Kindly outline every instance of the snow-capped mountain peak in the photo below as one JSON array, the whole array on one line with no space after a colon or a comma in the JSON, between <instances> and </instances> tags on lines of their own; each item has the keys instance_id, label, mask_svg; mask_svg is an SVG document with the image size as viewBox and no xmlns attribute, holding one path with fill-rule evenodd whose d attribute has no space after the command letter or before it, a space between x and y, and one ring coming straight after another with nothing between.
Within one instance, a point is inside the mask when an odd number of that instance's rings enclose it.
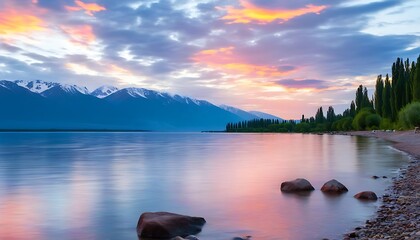
<instances>
[{"instance_id":1,"label":"snow-capped mountain peak","mask_svg":"<svg viewBox=\"0 0 420 240\"><path fill-rule=\"evenodd\" d=\"M104 98L110 95L119 90L119 89L113 86L102 86L90 93L90 94L96 97L100 98Z\"/></svg>"},{"instance_id":2,"label":"snow-capped mountain peak","mask_svg":"<svg viewBox=\"0 0 420 240\"><path fill-rule=\"evenodd\" d=\"M31 91L37 93L42 93L50 89L55 87L59 87L60 88L66 92L72 93L76 93L78 92L86 95L91 93L89 91L86 87L81 87L74 85L63 84L51 82L46 82L39 80L30 81L20 80L15 80L14 83Z\"/></svg>"},{"instance_id":3,"label":"snow-capped mountain peak","mask_svg":"<svg viewBox=\"0 0 420 240\"><path fill-rule=\"evenodd\" d=\"M50 82L46 82L39 80L30 81L22 80L18 80L14 81L16 84L29 90L36 93L41 93L51 88L60 85L57 83Z\"/></svg>"}]
</instances>

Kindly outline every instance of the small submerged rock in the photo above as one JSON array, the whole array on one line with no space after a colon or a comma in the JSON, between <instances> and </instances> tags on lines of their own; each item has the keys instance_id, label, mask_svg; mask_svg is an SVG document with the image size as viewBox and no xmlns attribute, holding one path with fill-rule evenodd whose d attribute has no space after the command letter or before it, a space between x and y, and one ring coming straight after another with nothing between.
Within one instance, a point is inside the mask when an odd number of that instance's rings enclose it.
<instances>
[{"instance_id":1,"label":"small submerged rock","mask_svg":"<svg viewBox=\"0 0 420 240\"><path fill-rule=\"evenodd\" d=\"M203 226L206 222L204 218L200 217L194 217L182 215L166 212L146 212L141 215L138 222L137 227L137 233L139 237L148 238L162 238L167 239L179 237L188 239L192 240L196 239L195 236L189 236L201 232Z\"/></svg>"},{"instance_id":2,"label":"small submerged rock","mask_svg":"<svg viewBox=\"0 0 420 240\"><path fill-rule=\"evenodd\" d=\"M375 201L379 198L377 196L374 192L370 191L362 191L364 192L360 192L353 196L357 199L364 200L371 200Z\"/></svg>"},{"instance_id":3,"label":"small submerged rock","mask_svg":"<svg viewBox=\"0 0 420 240\"><path fill-rule=\"evenodd\" d=\"M173 240L199 240L196 236L192 235L188 235L190 236L186 236L185 238L178 236L174 238L170 239Z\"/></svg>"},{"instance_id":4,"label":"small submerged rock","mask_svg":"<svg viewBox=\"0 0 420 240\"><path fill-rule=\"evenodd\" d=\"M231 239L233 240L251 240L251 236L247 236L243 237L235 237Z\"/></svg>"},{"instance_id":5,"label":"small submerged rock","mask_svg":"<svg viewBox=\"0 0 420 240\"><path fill-rule=\"evenodd\" d=\"M322 186L321 191L327 193L343 193L348 191L348 190L343 184L338 181L334 179L331 180L327 182Z\"/></svg>"},{"instance_id":6,"label":"small submerged rock","mask_svg":"<svg viewBox=\"0 0 420 240\"><path fill-rule=\"evenodd\" d=\"M315 190L314 188L308 180L301 178L299 178L292 181L287 181L282 183L281 186L281 191L286 192L294 192L311 191Z\"/></svg>"}]
</instances>

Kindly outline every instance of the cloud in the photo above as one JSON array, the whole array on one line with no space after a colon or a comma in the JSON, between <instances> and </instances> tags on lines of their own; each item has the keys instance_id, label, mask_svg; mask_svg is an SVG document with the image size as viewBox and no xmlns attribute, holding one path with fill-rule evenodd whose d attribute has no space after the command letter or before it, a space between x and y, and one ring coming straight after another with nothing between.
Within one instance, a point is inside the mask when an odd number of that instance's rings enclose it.
<instances>
[{"instance_id":1,"label":"cloud","mask_svg":"<svg viewBox=\"0 0 420 240\"><path fill-rule=\"evenodd\" d=\"M298 80L294 79L282 79L284 80L280 80L276 81L276 83L282 86L293 89L324 89L328 88L327 84L329 84L327 82L323 80L309 79Z\"/></svg>"},{"instance_id":2,"label":"cloud","mask_svg":"<svg viewBox=\"0 0 420 240\"><path fill-rule=\"evenodd\" d=\"M71 41L78 44L87 45L95 41L96 37L93 32L92 26L88 25L68 26L64 26L64 25L60 27L63 31L63 32L67 34Z\"/></svg>"},{"instance_id":3,"label":"cloud","mask_svg":"<svg viewBox=\"0 0 420 240\"><path fill-rule=\"evenodd\" d=\"M349 100L353 97L353 84L374 82L376 74L387 73L396 57L418 58L420 37L412 26L408 32L401 26L408 23L398 21L400 15L405 15L404 20L410 20L413 27L420 20L407 15L407 5L414 13L417 8L413 1L398 0L366 1L336 0L327 4L325 0L275 1L265 0L224 1L220 0L181 0L177 1L155 0L77 0L18 0L2 0L0 6L0 69L3 78L39 79L85 85L94 88L104 84L125 86L132 85L177 93L224 103L234 103L238 106L257 106L276 111L288 111L288 118L294 112L300 113L305 109L314 109L313 105L302 103L323 104L320 99ZM371 29L378 29L378 19L394 26L398 26L398 35L387 27L381 28L380 35ZM290 105L290 101L294 101L297 108L284 110Z\"/></svg>"},{"instance_id":4,"label":"cloud","mask_svg":"<svg viewBox=\"0 0 420 240\"><path fill-rule=\"evenodd\" d=\"M232 46L215 49L211 49L203 50L195 54L192 58L192 60L198 63L203 64L209 67L219 70L236 74L244 75L250 77L274 77L281 76L285 75L291 71L295 70L295 68L291 68L288 66L284 67L265 65L252 64L247 62L245 58L241 57L242 56L235 51L235 47Z\"/></svg>"},{"instance_id":5,"label":"cloud","mask_svg":"<svg viewBox=\"0 0 420 240\"><path fill-rule=\"evenodd\" d=\"M240 0L241 8L237 8L232 6L222 7L217 8L220 10L224 10L228 13L222 17L223 20L227 20L229 24L236 23L240 23L244 24L249 23L254 23L263 24L273 22L281 23L287 21L296 17L310 13L318 14L328 7L325 5L320 5L318 6L310 4L300 8L290 9L275 9L263 8L255 5L251 2L247 0Z\"/></svg>"},{"instance_id":6,"label":"cloud","mask_svg":"<svg viewBox=\"0 0 420 240\"><path fill-rule=\"evenodd\" d=\"M98 4L94 3L85 3L79 0L75 0L75 2L76 6L65 6L65 8L69 11L77 11L84 10L87 15L92 16L93 16L93 13L102 11L106 10L106 8Z\"/></svg>"},{"instance_id":7,"label":"cloud","mask_svg":"<svg viewBox=\"0 0 420 240\"><path fill-rule=\"evenodd\" d=\"M13 34L30 32L42 30L44 29L44 21L40 18L36 16L26 12L21 11L17 11L13 9L4 9L0 11L0 35L9 35Z\"/></svg>"}]
</instances>

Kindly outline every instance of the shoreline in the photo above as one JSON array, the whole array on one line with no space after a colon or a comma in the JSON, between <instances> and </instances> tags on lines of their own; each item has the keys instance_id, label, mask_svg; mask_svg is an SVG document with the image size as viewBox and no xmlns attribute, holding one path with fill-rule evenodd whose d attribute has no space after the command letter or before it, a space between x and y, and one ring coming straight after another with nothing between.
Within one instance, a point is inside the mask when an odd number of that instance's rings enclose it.
<instances>
[{"instance_id":1,"label":"shoreline","mask_svg":"<svg viewBox=\"0 0 420 240\"><path fill-rule=\"evenodd\" d=\"M343 239L420 239L420 193L418 193L420 189L420 134L413 131L398 131L394 132L376 131L373 132L363 131L341 133L344 135L354 136L373 137L383 139L392 142L393 147L408 154L410 158L408 165L400 169L400 173L397 177L393 178L393 182L385 194L380 198L382 202L374 217L366 221L364 226L356 227L355 230L344 235Z\"/></svg>"}]
</instances>

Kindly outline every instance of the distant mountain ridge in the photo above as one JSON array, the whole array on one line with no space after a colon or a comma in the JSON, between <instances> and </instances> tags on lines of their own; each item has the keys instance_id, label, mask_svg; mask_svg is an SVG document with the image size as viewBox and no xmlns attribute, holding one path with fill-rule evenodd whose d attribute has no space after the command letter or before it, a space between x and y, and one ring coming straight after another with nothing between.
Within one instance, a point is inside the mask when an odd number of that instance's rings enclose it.
<instances>
[{"instance_id":1,"label":"distant mountain ridge","mask_svg":"<svg viewBox=\"0 0 420 240\"><path fill-rule=\"evenodd\" d=\"M187 131L224 130L227 123L253 119L259 116L228 106L218 107L207 101L195 99L174 94L159 92L142 88L127 88L121 89L111 86L105 86L98 88L91 92L87 88L74 85L63 84L38 80L32 81L26 81L18 80L14 81L0 80L0 129L58 129L69 130L73 129L100 130L140 130L163 131Z\"/></svg>"}]
</instances>

